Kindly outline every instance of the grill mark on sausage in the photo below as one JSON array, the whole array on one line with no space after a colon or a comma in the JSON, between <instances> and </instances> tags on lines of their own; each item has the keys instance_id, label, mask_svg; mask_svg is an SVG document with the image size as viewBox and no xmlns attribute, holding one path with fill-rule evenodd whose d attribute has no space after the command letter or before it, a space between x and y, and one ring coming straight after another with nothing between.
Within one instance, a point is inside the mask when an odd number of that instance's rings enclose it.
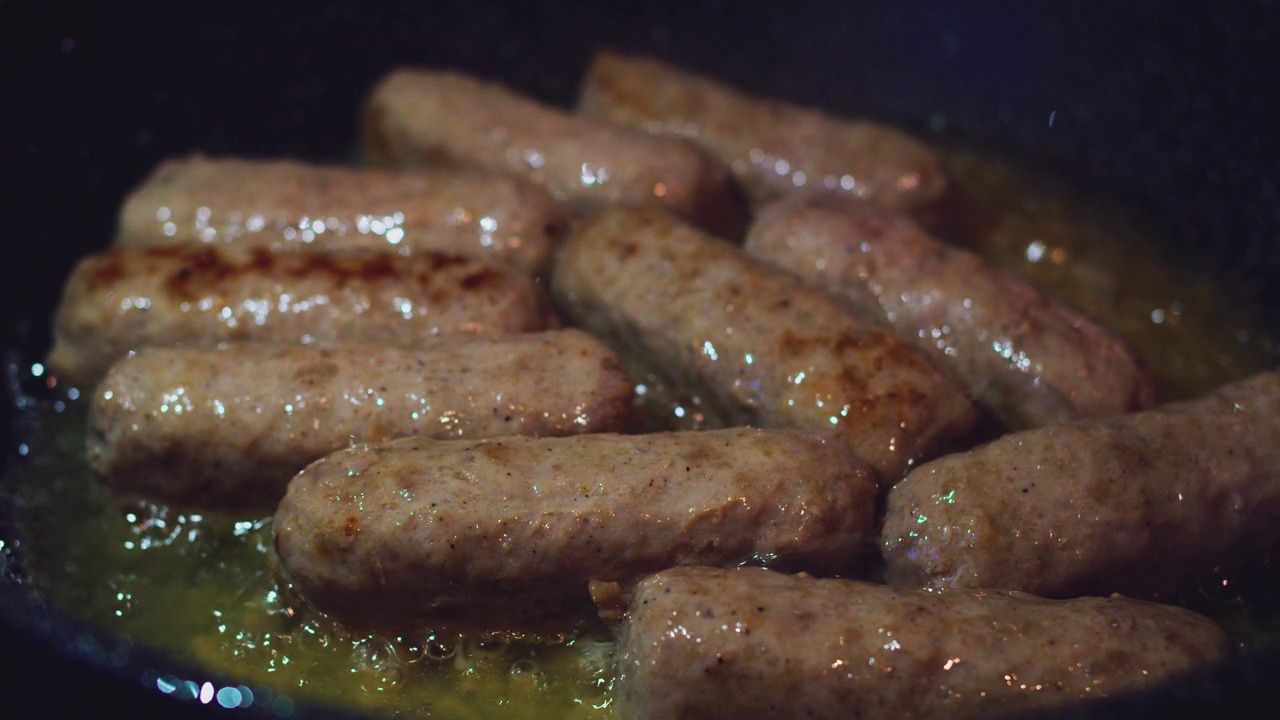
<instances>
[{"instance_id":1,"label":"grill mark on sausage","mask_svg":"<svg viewBox=\"0 0 1280 720\"><path fill-rule=\"evenodd\" d=\"M325 277L340 289L359 283L375 283L396 276L401 270L397 263L407 262L386 254L333 254L329 253L283 254L260 248L250 249L243 258L209 248L156 247L137 251L108 250L90 261L84 275L86 291L94 294L104 292L130 275L132 262L145 267L157 262L180 258L184 261L162 282L166 293L177 300L190 301L213 294L232 277L240 275L255 275L264 277L305 278ZM431 283L436 275L451 268L473 266L478 268L462 278L459 285L464 290L473 291L502 284L506 279L502 273L461 256L425 250L408 260L418 269L417 276L422 283ZM436 299L443 301L449 299L449 294L442 294Z\"/></svg>"}]
</instances>

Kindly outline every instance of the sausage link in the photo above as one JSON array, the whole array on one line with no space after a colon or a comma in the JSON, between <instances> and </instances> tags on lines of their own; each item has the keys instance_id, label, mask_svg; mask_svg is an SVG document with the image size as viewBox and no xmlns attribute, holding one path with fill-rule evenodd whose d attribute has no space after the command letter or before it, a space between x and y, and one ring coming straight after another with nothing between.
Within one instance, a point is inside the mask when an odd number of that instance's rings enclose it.
<instances>
[{"instance_id":1,"label":"sausage link","mask_svg":"<svg viewBox=\"0 0 1280 720\"><path fill-rule=\"evenodd\" d=\"M664 571L638 584L617 655L616 710L620 720L740 720L746 718L812 718L816 720L902 718L966 720L1062 707L1147 688L1233 655L1226 633L1212 621L1187 610L1116 597L1048 600L1022 593L995 590L934 593L845 580L792 576L757 568L720 569L688 567Z\"/></svg>"},{"instance_id":2,"label":"sausage link","mask_svg":"<svg viewBox=\"0 0 1280 720\"><path fill-rule=\"evenodd\" d=\"M860 559L872 520L876 493L873 475L841 444L812 433L738 428L631 436L599 434L557 438L500 438L475 442L404 439L335 453L308 467L293 480L274 519L278 565L303 598L355 625L398 626L454 617L519 623L579 611L588 601L591 580L628 584L658 569L685 564L731 565L746 561L780 562L817 571L848 570Z\"/></svg>"},{"instance_id":3,"label":"sausage link","mask_svg":"<svg viewBox=\"0 0 1280 720\"><path fill-rule=\"evenodd\" d=\"M392 72L374 88L365 113L366 150L373 161L402 167L473 166L521 176L543 186L581 212L615 204L663 208L717 232L735 238L741 231L744 209L730 185L727 172L686 141L660 138L553 108L517 94L497 84L454 73L404 69Z\"/></svg>"},{"instance_id":4,"label":"sausage link","mask_svg":"<svg viewBox=\"0 0 1280 720\"><path fill-rule=\"evenodd\" d=\"M128 196L120 211L117 246L132 247L198 243L263 247L273 251L379 249L405 254L423 250L460 254L490 262L507 264L534 275L545 270L554 246L567 228L567 209L542 189L515 178L472 172L410 172L317 165L287 160L210 159L198 156L164 161Z\"/></svg>"},{"instance_id":5,"label":"sausage link","mask_svg":"<svg viewBox=\"0 0 1280 720\"><path fill-rule=\"evenodd\" d=\"M785 198L763 209L749 230L745 244L747 251L847 300L860 317L889 325L897 335L924 351L1014 429L1147 409L1156 404L1155 378L1128 342L1070 307L1051 298L972 253L948 246L928 236L910 219L870 204L824 194Z\"/></svg>"},{"instance_id":6,"label":"sausage link","mask_svg":"<svg viewBox=\"0 0 1280 720\"><path fill-rule=\"evenodd\" d=\"M1012 588L1049 596L1118 592L1146 595L1172 589L1216 566L1272 548L1280 534L1280 373L1270 372L1228 386L1203 399L1136 414L1015 433L966 453L945 457L917 468L890 493L881 543L890 583L912 586Z\"/></svg>"},{"instance_id":7,"label":"sausage link","mask_svg":"<svg viewBox=\"0 0 1280 720\"><path fill-rule=\"evenodd\" d=\"M631 352L684 384L709 393L732 423L835 430L875 469L885 490L914 462L937 453L973 428L977 414L961 388L931 364L919 351L885 331L861 322L820 292L747 256L741 249L708 236L659 212L617 211L601 215L572 233L553 265L552 292L574 319L625 353Z\"/></svg>"},{"instance_id":8,"label":"sausage link","mask_svg":"<svg viewBox=\"0 0 1280 720\"><path fill-rule=\"evenodd\" d=\"M54 344L48 359L52 371L70 384L91 386L126 352L148 346L210 346L233 341L327 345L344 342L420 347L450 333L498 334L546 329L553 320L544 290L525 274L453 255L425 252L406 257L381 252L319 253L273 253L264 249L186 246L134 249L114 248L80 260L67 282L54 320Z\"/></svg>"},{"instance_id":9,"label":"sausage link","mask_svg":"<svg viewBox=\"0 0 1280 720\"><path fill-rule=\"evenodd\" d=\"M876 123L835 118L820 111L747 96L717 82L655 61L606 52L598 53L584 81L578 110L587 116L603 118L659 135L690 139L730 168L756 206L798 188L830 190L869 200L894 209L909 211L929 206L944 195L949 183L940 162L928 148L903 132Z\"/></svg>"},{"instance_id":10,"label":"sausage link","mask_svg":"<svg viewBox=\"0 0 1280 720\"><path fill-rule=\"evenodd\" d=\"M169 348L143 349L114 365L92 396L89 419L88 454L90 465L116 493L152 497L188 505L247 508L275 507L292 476L312 461L351 444L404 436L436 438L479 438L510 435L550 436L624 430L633 389L611 350L578 329L495 338L456 337L417 351L373 346L297 347L279 348L238 344L221 350Z\"/></svg>"}]
</instances>

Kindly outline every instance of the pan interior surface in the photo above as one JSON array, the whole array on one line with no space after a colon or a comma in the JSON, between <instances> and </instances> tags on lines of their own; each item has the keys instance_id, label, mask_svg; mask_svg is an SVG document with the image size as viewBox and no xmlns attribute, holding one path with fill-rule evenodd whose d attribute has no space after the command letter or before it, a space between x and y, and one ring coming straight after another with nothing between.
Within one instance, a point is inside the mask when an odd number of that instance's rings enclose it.
<instances>
[{"instance_id":1,"label":"pan interior surface","mask_svg":"<svg viewBox=\"0 0 1280 720\"><path fill-rule=\"evenodd\" d=\"M1040 157L1036 165L1078 180L1068 185L1049 181L1041 202L1052 204L1064 187L1085 190L1055 211L1073 224L1053 223L1044 207L984 249L1003 263L1110 321L1140 344L1174 397L1192 397L1222 382L1276 364L1264 328L1275 327L1275 305L1261 301L1280 264L1280 247L1272 223L1279 198L1268 174L1276 155L1246 120L1269 110L1240 77L1216 83L1229 58L1244 68L1267 23L1246 13L1207 20L1196 33L1153 6L1105 19L1079 7L931 14L911 9L748 10L707 2L673 14L654 4L617 12L569 1L520 10L500 4L436 4L431 13L405 17L332 2L304 14L264 9L265 19L227 15L183 33L163 9L122 9L117 17L27 17L39 30L7 52L34 57L39 74L16 81L33 100L31 120L45 127L20 144L18 169L32 179L14 236L39 248L44 259L6 269L5 328L11 334L10 391L19 407L6 448L4 548L11 572L3 592L34 597L69 615L74 636L110 638L61 650L96 667L115 664L147 693L270 715L304 713L306 702L337 703L354 710L425 709L441 717L608 717L611 647L605 629L585 615L570 626L518 635L425 628L419 637L368 639L301 612L277 589L264 561L270 525L261 517L217 517L149 505L115 506L82 464L83 401L34 372L47 346L47 317L72 259L106 244L120 197L159 157L192 151L348 160L358 99L373 78L400 62L456 67L495 78L551 101L567 102L593 48L608 47L651 53L766 94L904 123L931 141L954 146L950 163L1007 212L1026 202L1003 191L1023 183L1020 164L988 166L991 149ZM1250 653L1265 652L1276 630L1273 571L1215 577L1189 590L1181 602L1218 617ZM1115 290L1112 311L1089 307L1101 295L1071 272L1094 267L1125 267L1147 291ZM156 648L178 661L174 671L131 661L135 645ZM1062 263L1028 260L1031 243L1064 250ZM839 27L865 27L867 43L837 43ZM88 71L95 65L111 68L108 83L96 83ZM143 27L149 44L122 42ZM118 634L133 640L113 659ZM157 567L173 582L147 580ZM1228 59L1205 59L1211 46Z\"/></svg>"}]
</instances>

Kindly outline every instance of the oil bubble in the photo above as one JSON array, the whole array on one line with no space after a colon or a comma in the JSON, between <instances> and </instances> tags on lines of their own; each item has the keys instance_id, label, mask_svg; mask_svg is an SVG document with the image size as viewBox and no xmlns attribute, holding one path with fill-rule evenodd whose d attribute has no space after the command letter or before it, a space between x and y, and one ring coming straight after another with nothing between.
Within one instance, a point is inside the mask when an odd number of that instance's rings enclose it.
<instances>
[{"instance_id":1,"label":"oil bubble","mask_svg":"<svg viewBox=\"0 0 1280 720\"><path fill-rule=\"evenodd\" d=\"M430 660L437 662L444 662L454 657L457 653L458 649L456 639L447 639L432 633L428 635L426 642L423 644L423 656Z\"/></svg>"}]
</instances>

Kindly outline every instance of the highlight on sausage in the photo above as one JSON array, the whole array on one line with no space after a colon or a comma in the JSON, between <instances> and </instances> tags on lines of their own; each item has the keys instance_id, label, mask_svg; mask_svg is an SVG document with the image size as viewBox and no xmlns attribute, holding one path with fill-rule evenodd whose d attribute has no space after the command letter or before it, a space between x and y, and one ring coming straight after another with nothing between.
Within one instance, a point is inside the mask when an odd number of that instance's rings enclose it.
<instances>
[{"instance_id":1,"label":"highlight on sausage","mask_svg":"<svg viewBox=\"0 0 1280 720\"><path fill-rule=\"evenodd\" d=\"M292 481L274 519L276 557L288 580L305 599L357 626L395 627L459 618L516 623L577 612L587 600L591 580L628 584L657 569L686 564L732 565L753 560L831 573L857 567L871 529L876 492L873 476L840 442L807 432L734 429L635 435L591 434L560 438L500 438L476 441L431 441L412 438L359 447L330 455L307 468Z\"/></svg>"},{"instance_id":2,"label":"highlight on sausage","mask_svg":"<svg viewBox=\"0 0 1280 720\"><path fill-rule=\"evenodd\" d=\"M688 567L664 571L641 581L634 593L618 650L615 710L621 720L735 720L739 718L981 718L1061 707L1149 687L1233 655L1233 646L1217 623L1184 609L1115 597L1050 600L1004 590L929 592L854 581L786 575L761 568L723 569Z\"/></svg>"},{"instance_id":3,"label":"highlight on sausage","mask_svg":"<svg viewBox=\"0 0 1280 720\"><path fill-rule=\"evenodd\" d=\"M1091 319L968 251L951 247L927 235L911 219L872 204L826 194L787 197L763 208L749 229L744 245L749 253L793 273L845 300L862 319L887 325L963 383L973 397L992 409L1012 430L1147 409L1157 404L1154 377L1130 343Z\"/></svg>"},{"instance_id":4,"label":"highlight on sausage","mask_svg":"<svg viewBox=\"0 0 1280 720\"><path fill-rule=\"evenodd\" d=\"M662 136L688 138L728 167L756 206L797 189L824 189L866 199L891 208L908 212L925 208L943 197L950 183L940 162L930 149L902 131L877 123L836 118L818 110L749 96L713 80L647 58L631 57L612 52L597 53L583 83L578 108L586 116L602 118Z\"/></svg>"},{"instance_id":5,"label":"highlight on sausage","mask_svg":"<svg viewBox=\"0 0 1280 720\"><path fill-rule=\"evenodd\" d=\"M567 230L567 209L542 189L518 179L497 174L468 171L403 171L323 165L287 160L214 159L199 156L163 161L125 200L120 210L116 245L122 248L193 244L257 247L277 251L385 250L405 254L424 250L464 255L537 274L545 270L555 244Z\"/></svg>"},{"instance_id":6,"label":"highlight on sausage","mask_svg":"<svg viewBox=\"0 0 1280 720\"><path fill-rule=\"evenodd\" d=\"M553 321L545 291L524 273L452 255L424 252L407 257L384 253L273 253L265 249L183 246L135 249L113 248L80 260L67 281L54 320L54 345L47 360L52 371L69 384L93 386L113 363L131 350L153 345L212 347L225 342L325 345L362 342L416 348L453 333L493 335L547 329Z\"/></svg>"},{"instance_id":7,"label":"highlight on sausage","mask_svg":"<svg viewBox=\"0 0 1280 720\"><path fill-rule=\"evenodd\" d=\"M889 493L882 538L889 582L906 586L1011 588L1051 596L1120 592L1142 596L1171 590L1220 564L1229 564L1274 547L1280 536L1280 375L1272 371L1227 386L1204 398L1119 417L1054 426L1011 434L968 452L947 456L915 469Z\"/></svg>"},{"instance_id":8,"label":"highlight on sausage","mask_svg":"<svg viewBox=\"0 0 1280 720\"><path fill-rule=\"evenodd\" d=\"M604 121L579 116L540 103L494 83L455 73L403 68L390 73L374 87L364 114L366 152L374 162L401 167L474 167L521 176L544 187L583 213L610 205L663 208L718 233L734 238L741 228L743 210L723 168L684 140L658 138Z\"/></svg>"},{"instance_id":9,"label":"highlight on sausage","mask_svg":"<svg viewBox=\"0 0 1280 720\"><path fill-rule=\"evenodd\" d=\"M117 362L91 395L87 457L92 468L117 494L160 499L186 506L248 509L275 508L292 476L317 458L353 444L404 436L435 438L480 438L511 435L553 436L625 430L633 389L612 351L584 332L570 329L493 338L457 336L417 350L366 345L276 347L242 344L215 350L204 348L145 348Z\"/></svg>"},{"instance_id":10,"label":"highlight on sausage","mask_svg":"<svg viewBox=\"0 0 1280 720\"><path fill-rule=\"evenodd\" d=\"M618 210L605 213L575 229L557 256L552 275L552 294L575 321L612 344L621 353L636 355L677 381L707 391L732 421L763 426L836 430L876 472L886 490L914 463L938 453L973 429L977 413L961 388L912 347L883 330L860 321L822 293L749 257L739 248L711 237L660 212Z\"/></svg>"}]
</instances>

